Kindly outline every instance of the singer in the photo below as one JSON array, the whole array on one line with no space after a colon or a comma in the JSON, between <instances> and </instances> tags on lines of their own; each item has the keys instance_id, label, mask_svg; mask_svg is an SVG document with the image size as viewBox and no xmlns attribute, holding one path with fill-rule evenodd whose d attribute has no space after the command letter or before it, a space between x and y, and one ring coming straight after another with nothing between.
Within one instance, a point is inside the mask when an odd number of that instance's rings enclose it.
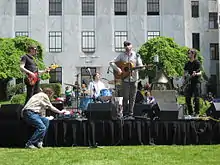
<instances>
[{"instance_id":1,"label":"singer","mask_svg":"<svg viewBox=\"0 0 220 165\"><path fill-rule=\"evenodd\" d=\"M128 116L127 114L126 119L134 119L133 116L133 110L134 108L136 95L137 91L137 87L139 76L138 70L135 70L131 72L131 76L129 76L126 78L122 79L122 89L123 103L123 107L124 115L127 110ZM130 62L134 64L136 66L143 66L142 61L142 60L139 54L138 54L132 50L132 46L131 42L127 41L124 41L124 45L125 51L117 56L116 58L111 61L110 60L110 65L119 75L122 74L122 70L114 63L118 62Z\"/></svg>"}]
</instances>

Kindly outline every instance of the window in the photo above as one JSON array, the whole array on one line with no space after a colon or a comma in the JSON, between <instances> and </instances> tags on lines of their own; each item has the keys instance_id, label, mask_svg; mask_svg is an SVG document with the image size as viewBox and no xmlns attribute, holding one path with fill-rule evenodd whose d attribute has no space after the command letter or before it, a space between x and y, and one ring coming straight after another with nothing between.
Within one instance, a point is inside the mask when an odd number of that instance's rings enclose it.
<instances>
[{"instance_id":1,"label":"window","mask_svg":"<svg viewBox=\"0 0 220 165\"><path fill-rule=\"evenodd\" d=\"M115 35L114 33L115 39L115 50L116 52L120 52L124 51L124 44L123 46L124 41L128 40L128 36L127 31L115 31Z\"/></svg>"},{"instance_id":2,"label":"window","mask_svg":"<svg viewBox=\"0 0 220 165\"><path fill-rule=\"evenodd\" d=\"M29 4L29 1L27 0L16 0L16 15L18 15L23 16L21 15L25 16L23 15L28 15L29 6L28 8Z\"/></svg>"},{"instance_id":3,"label":"window","mask_svg":"<svg viewBox=\"0 0 220 165\"><path fill-rule=\"evenodd\" d=\"M82 0L82 15L95 15L95 0Z\"/></svg>"},{"instance_id":4,"label":"window","mask_svg":"<svg viewBox=\"0 0 220 165\"><path fill-rule=\"evenodd\" d=\"M81 84L84 83L87 85L88 88L89 83L91 80L90 73L89 73L87 68L88 68L88 66L86 69L86 67L82 67L84 68L81 68ZM96 67L89 67L90 68L91 74L93 75L97 72Z\"/></svg>"},{"instance_id":5,"label":"window","mask_svg":"<svg viewBox=\"0 0 220 165\"><path fill-rule=\"evenodd\" d=\"M82 51L85 52L89 52L87 53L91 52L95 52L95 32L93 31L83 31L82 34Z\"/></svg>"},{"instance_id":6,"label":"window","mask_svg":"<svg viewBox=\"0 0 220 165\"><path fill-rule=\"evenodd\" d=\"M147 15L159 15L159 0L147 0Z\"/></svg>"},{"instance_id":7,"label":"window","mask_svg":"<svg viewBox=\"0 0 220 165\"><path fill-rule=\"evenodd\" d=\"M198 33L192 33L192 47L198 50L200 50L200 34Z\"/></svg>"},{"instance_id":8,"label":"window","mask_svg":"<svg viewBox=\"0 0 220 165\"><path fill-rule=\"evenodd\" d=\"M114 9L115 15L127 15L127 0L114 0Z\"/></svg>"},{"instance_id":9,"label":"window","mask_svg":"<svg viewBox=\"0 0 220 165\"><path fill-rule=\"evenodd\" d=\"M209 28L212 29L217 29L218 28L217 17L218 19L218 14L216 13L209 13Z\"/></svg>"},{"instance_id":10,"label":"window","mask_svg":"<svg viewBox=\"0 0 220 165\"><path fill-rule=\"evenodd\" d=\"M148 41L149 40L156 37L160 36L160 32L158 31L148 31L147 36Z\"/></svg>"},{"instance_id":11,"label":"window","mask_svg":"<svg viewBox=\"0 0 220 165\"><path fill-rule=\"evenodd\" d=\"M210 59L213 60L219 60L219 44L217 43L210 43Z\"/></svg>"},{"instance_id":12,"label":"window","mask_svg":"<svg viewBox=\"0 0 220 165\"><path fill-rule=\"evenodd\" d=\"M29 35L27 31L16 31L15 33L15 37L21 36L25 36L28 37Z\"/></svg>"},{"instance_id":13,"label":"window","mask_svg":"<svg viewBox=\"0 0 220 165\"><path fill-rule=\"evenodd\" d=\"M61 52L62 50L62 32L56 31L52 31L50 32L49 33L49 52Z\"/></svg>"},{"instance_id":14,"label":"window","mask_svg":"<svg viewBox=\"0 0 220 165\"><path fill-rule=\"evenodd\" d=\"M57 67L59 68L54 69L49 72L50 76L49 83L61 83L62 85L62 67Z\"/></svg>"},{"instance_id":15,"label":"window","mask_svg":"<svg viewBox=\"0 0 220 165\"><path fill-rule=\"evenodd\" d=\"M55 15L62 15L62 0L49 0L49 14L50 16Z\"/></svg>"},{"instance_id":16,"label":"window","mask_svg":"<svg viewBox=\"0 0 220 165\"><path fill-rule=\"evenodd\" d=\"M192 17L195 18L199 17L199 1L191 1L191 7Z\"/></svg>"}]
</instances>

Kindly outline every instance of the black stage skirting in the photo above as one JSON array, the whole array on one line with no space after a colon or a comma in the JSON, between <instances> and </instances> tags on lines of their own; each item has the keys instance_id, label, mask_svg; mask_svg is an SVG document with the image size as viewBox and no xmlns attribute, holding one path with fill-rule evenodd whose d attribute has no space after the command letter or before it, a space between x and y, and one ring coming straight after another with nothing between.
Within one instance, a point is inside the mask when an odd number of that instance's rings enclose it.
<instances>
[{"instance_id":1,"label":"black stage skirting","mask_svg":"<svg viewBox=\"0 0 220 165\"><path fill-rule=\"evenodd\" d=\"M95 144L108 146L119 145L147 145L151 144L162 145L172 145L207 144L220 144L220 123L212 121L192 120L164 121L151 121L143 119L135 120L95 121L85 121L71 120L65 119L67 120L52 120L47 134L45 140L45 146L90 146ZM33 131L33 128L28 127L23 121L7 120L3 121L0 121L0 147L24 147L26 141Z\"/></svg>"}]
</instances>

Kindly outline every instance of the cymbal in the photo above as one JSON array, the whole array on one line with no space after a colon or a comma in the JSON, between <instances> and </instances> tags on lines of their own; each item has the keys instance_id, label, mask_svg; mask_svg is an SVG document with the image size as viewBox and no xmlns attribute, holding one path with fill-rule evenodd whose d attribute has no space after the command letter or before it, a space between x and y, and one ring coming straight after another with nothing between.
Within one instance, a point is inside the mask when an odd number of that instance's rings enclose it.
<instances>
[{"instance_id":1,"label":"cymbal","mask_svg":"<svg viewBox=\"0 0 220 165\"><path fill-rule=\"evenodd\" d=\"M63 84L68 85L74 87L78 87L78 85L77 85L66 83Z\"/></svg>"},{"instance_id":2,"label":"cymbal","mask_svg":"<svg viewBox=\"0 0 220 165\"><path fill-rule=\"evenodd\" d=\"M80 91L84 94L90 94L90 91L86 90L84 91Z\"/></svg>"},{"instance_id":3,"label":"cymbal","mask_svg":"<svg viewBox=\"0 0 220 165\"><path fill-rule=\"evenodd\" d=\"M119 85L121 84L121 79L114 79L116 80L112 80L108 81L108 84L115 84L115 82L118 86Z\"/></svg>"}]
</instances>

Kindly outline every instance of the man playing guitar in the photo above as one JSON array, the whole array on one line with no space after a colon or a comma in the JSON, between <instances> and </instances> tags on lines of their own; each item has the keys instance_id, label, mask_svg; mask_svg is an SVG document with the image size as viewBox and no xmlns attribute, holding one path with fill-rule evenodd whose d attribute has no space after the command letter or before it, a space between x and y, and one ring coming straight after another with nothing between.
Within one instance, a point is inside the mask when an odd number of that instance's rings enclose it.
<instances>
[{"instance_id":1,"label":"man playing guitar","mask_svg":"<svg viewBox=\"0 0 220 165\"><path fill-rule=\"evenodd\" d=\"M138 70L130 70L133 68L129 68L129 76L125 77L122 77L122 88L123 106L123 110L124 112L128 112L128 118L133 118L133 109L134 107L137 90L137 85L139 77ZM132 46L131 42L127 41L124 41L124 44L125 52L122 53L117 56L114 60L110 62L110 66L119 74L117 75L122 75L123 73L122 69L116 65L118 63L116 62L132 63L134 67L141 66L143 66L142 61L139 54L138 54L132 50ZM129 105L128 103L129 100Z\"/></svg>"},{"instance_id":2,"label":"man playing guitar","mask_svg":"<svg viewBox=\"0 0 220 165\"><path fill-rule=\"evenodd\" d=\"M40 88L39 84L40 78L39 80L38 74L41 73L47 72L47 70L43 71L39 71L37 67L37 65L34 60L34 57L37 53L37 47L34 45L30 45L28 48L28 53L25 55L21 57L20 64L20 70L26 74L28 76L25 78L25 82L27 90L27 94L25 104L26 104L29 99L35 94L38 93Z\"/></svg>"},{"instance_id":3,"label":"man playing guitar","mask_svg":"<svg viewBox=\"0 0 220 165\"><path fill-rule=\"evenodd\" d=\"M184 67L184 76L186 77L187 74L190 75L190 79L189 77L186 84L185 92L184 90L186 103L187 104L188 114L191 115L193 114L192 104L191 101L191 97L194 95L195 110L194 115L199 115L199 104L200 88L200 84L201 70L200 72L201 65L199 61L196 58L197 53L195 49L189 49L188 51L188 55L189 61L187 62L186 63Z\"/></svg>"}]
</instances>

